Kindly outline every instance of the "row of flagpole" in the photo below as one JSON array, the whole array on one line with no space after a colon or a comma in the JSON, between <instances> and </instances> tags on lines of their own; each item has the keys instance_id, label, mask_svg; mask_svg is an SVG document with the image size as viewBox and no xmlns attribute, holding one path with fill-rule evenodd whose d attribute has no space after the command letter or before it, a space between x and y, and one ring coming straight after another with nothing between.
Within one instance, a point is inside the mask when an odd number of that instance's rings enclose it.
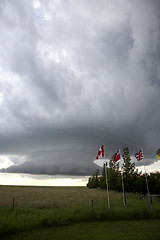
<instances>
[{"instance_id":1,"label":"row of flagpole","mask_svg":"<svg viewBox=\"0 0 160 240\"><path fill-rule=\"evenodd\" d=\"M146 182L147 191L149 198L150 196L150 194L149 189L147 176L145 167L143 151L141 148L139 152L135 154L135 156L137 160L138 161L139 161L143 160L144 170ZM105 146L104 144L99 148L98 153L96 159L104 159L105 157ZM108 204L108 208L110 208L110 204L109 193L108 184L107 167L107 161L105 161L105 167L106 183L107 192ZM123 193L124 207L126 204L125 189L124 182L123 171L123 167L121 167L122 184ZM121 160L121 158L120 149L115 153L114 158L114 162L116 162L120 160ZM157 159L160 159L160 149L158 149L157 154Z\"/></svg>"},{"instance_id":2,"label":"row of flagpole","mask_svg":"<svg viewBox=\"0 0 160 240\"><path fill-rule=\"evenodd\" d=\"M124 182L123 171L123 167L121 167L121 170L122 184L123 195L124 207L126 205L126 201L125 190ZM121 158L120 149L115 153L114 158L114 162L116 162L120 160L121 160Z\"/></svg>"}]
</instances>

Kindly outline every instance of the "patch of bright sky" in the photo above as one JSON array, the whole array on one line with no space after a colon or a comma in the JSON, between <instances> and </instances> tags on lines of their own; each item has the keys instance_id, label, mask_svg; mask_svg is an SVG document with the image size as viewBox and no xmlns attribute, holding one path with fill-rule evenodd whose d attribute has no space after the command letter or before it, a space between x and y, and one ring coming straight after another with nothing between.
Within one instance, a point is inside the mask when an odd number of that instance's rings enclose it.
<instances>
[{"instance_id":1,"label":"patch of bright sky","mask_svg":"<svg viewBox=\"0 0 160 240\"><path fill-rule=\"evenodd\" d=\"M142 166L138 167L139 173L141 170L143 174L146 169L147 174L148 173L150 172L154 172L158 171L159 173L160 169L160 161L157 161L151 164L152 165L145 166L145 167L144 169L144 166Z\"/></svg>"},{"instance_id":2,"label":"patch of bright sky","mask_svg":"<svg viewBox=\"0 0 160 240\"><path fill-rule=\"evenodd\" d=\"M3 168L8 168L9 166L13 165L12 161L6 156L5 155L1 155L0 158L0 169Z\"/></svg>"},{"instance_id":3,"label":"patch of bright sky","mask_svg":"<svg viewBox=\"0 0 160 240\"><path fill-rule=\"evenodd\" d=\"M0 155L0 169L3 168L7 168L15 164L21 164L26 161L26 157L25 156L9 155Z\"/></svg>"},{"instance_id":4,"label":"patch of bright sky","mask_svg":"<svg viewBox=\"0 0 160 240\"><path fill-rule=\"evenodd\" d=\"M0 184L3 185L18 185L37 186L86 186L89 176L87 177L80 177L74 178L69 176L65 177L61 176L57 176L39 175L24 174L12 173L0 173Z\"/></svg>"},{"instance_id":5,"label":"patch of bright sky","mask_svg":"<svg viewBox=\"0 0 160 240\"><path fill-rule=\"evenodd\" d=\"M160 161L156 161L153 163L149 165L145 166L143 164L143 161L136 163L138 162L135 159L134 161L134 157L131 157L131 161L135 163L135 168L139 170L137 171L140 172L144 173L146 169L147 174L148 173L153 172L160 171ZM98 159L100 160L94 160L94 163L101 167L103 167L103 166L106 160L107 162L107 166L109 163L109 159L104 160ZM123 163L123 160L120 160L119 162L119 166L121 167ZM140 163L142 164L140 167L139 165Z\"/></svg>"}]
</instances>

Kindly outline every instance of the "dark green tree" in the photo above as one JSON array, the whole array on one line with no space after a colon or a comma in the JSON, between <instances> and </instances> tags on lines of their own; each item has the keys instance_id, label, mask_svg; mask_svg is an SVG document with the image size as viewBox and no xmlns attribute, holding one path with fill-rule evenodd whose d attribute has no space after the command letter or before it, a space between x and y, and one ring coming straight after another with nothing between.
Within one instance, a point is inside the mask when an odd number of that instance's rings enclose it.
<instances>
[{"instance_id":1,"label":"dark green tree","mask_svg":"<svg viewBox=\"0 0 160 240\"><path fill-rule=\"evenodd\" d=\"M95 188L99 187L99 170L96 170L96 172L92 174L92 175L89 179L87 185L87 187L91 188Z\"/></svg>"},{"instance_id":2,"label":"dark green tree","mask_svg":"<svg viewBox=\"0 0 160 240\"><path fill-rule=\"evenodd\" d=\"M151 194L160 194L160 172L154 172L156 173L151 173L147 176L148 180L149 190Z\"/></svg>"},{"instance_id":3,"label":"dark green tree","mask_svg":"<svg viewBox=\"0 0 160 240\"><path fill-rule=\"evenodd\" d=\"M123 150L122 157L124 162L123 165L123 172L124 186L125 192L137 192L145 194L147 193L146 186L146 181L145 174L142 174L142 172L138 173L138 172L137 168L135 171L135 164L131 163L131 159L128 147L125 147ZM119 163L114 163L114 156L110 157L109 166L107 168L108 186L110 190L120 191L124 190L122 188L122 178L121 173L119 170ZM99 170L96 170L89 179L87 185L87 187L92 188L96 188L98 187L106 189L106 170L105 164L102 169L102 173L103 174L99 175ZM148 183L150 192L152 194L160 194L160 172L157 172L153 173L147 174Z\"/></svg>"},{"instance_id":4,"label":"dark green tree","mask_svg":"<svg viewBox=\"0 0 160 240\"><path fill-rule=\"evenodd\" d=\"M124 162L123 165L123 173L124 179L125 191L127 192L131 192L133 191L134 179L135 163L131 163L131 159L128 147L125 147L123 150L123 152L122 157Z\"/></svg>"},{"instance_id":5,"label":"dark green tree","mask_svg":"<svg viewBox=\"0 0 160 240\"><path fill-rule=\"evenodd\" d=\"M105 165L104 163L102 170L102 175L100 177L99 184L100 188L104 189L108 188L106 186L106 172Z\"/></svg>"},{"instance_id":6,"label":"dark green tree","mask_svg":"<svg viewBox=\"0 0 160 240\"><path fill-rule=\"evenodd\" d=\"M116 162L115 164L114 160L114 156L115 155L111 156L109 163L108 175L109 189L111 190L120 191L121 189L120 179L121 177L120 178L119 166L119 162Z\"/></svg>"}]
</instances>

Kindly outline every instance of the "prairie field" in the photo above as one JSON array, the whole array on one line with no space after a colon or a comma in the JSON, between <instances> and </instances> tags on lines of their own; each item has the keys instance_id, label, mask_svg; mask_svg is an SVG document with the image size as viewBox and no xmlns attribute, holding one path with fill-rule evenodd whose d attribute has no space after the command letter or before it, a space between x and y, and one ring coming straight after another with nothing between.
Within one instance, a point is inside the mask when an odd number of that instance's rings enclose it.
<instances>
[{"instance_id":1,"label":"prairie field","mask_svg":"<svg viewBox=\"0 0 160 240\"><path fill-rule=\"evenodd\" d=\"M152 213L149 209L145 196L138 194L134 194L130 193L126 194L127 203L124 207L123 200L123 196L121 192L109 191L110 203L110 209L108 208L107 199L107 194L106 190L98 189L89 189L86 187L34 187L12 186L0 186L0 237L9 240L14 233L17 239L17 234L25 232L30 233L33 231L50 231L58 229L64 229L68 230L74 226L80 226L74 224L84 224L84 226L95 222L99 224L103 222L103 224L109 224L113 222L118 222L122 224L123 221L129 222L142 221L149 221L150 226L152 226L152 222L156 223L155 226L159 226L160 212L160 201L154 198L152 202Z\"/></svg>"},{"instance_id":2,"label":"prairie field","mask_svg":"<svg viewBox=\"0 0 160 240\"><path fill-rule=\"evenodd\" d=\"M136 221L131 220L129 221L122 221L110 222L106 221L100 222L91 222L77 223L67 226L48 228L37 229L29 231L25 231L4 237L3 240L61 240L116 240L114 239L123 240L160 240L160 233L159 228L160 224L160 220L140 220Z\"/></svg>"}]
</instances>

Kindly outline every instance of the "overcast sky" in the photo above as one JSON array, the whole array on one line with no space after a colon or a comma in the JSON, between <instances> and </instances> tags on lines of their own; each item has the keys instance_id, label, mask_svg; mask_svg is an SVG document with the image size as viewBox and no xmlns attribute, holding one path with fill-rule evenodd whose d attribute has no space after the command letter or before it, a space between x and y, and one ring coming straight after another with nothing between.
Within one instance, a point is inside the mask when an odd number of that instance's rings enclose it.
<instances>
[{"instance_id":1,"label":"overcast sky","mask_svg":"<svg viewBox=\"0 0 160 240\"><path fill-rule=\"evenodd\" d=\"M1 166L10 166L4 171L12 173L20 173L85 176L90 175L96 167L93 161L101 144L105 144L106 155L108 159L120 148L122 153L123 148L128 146L132 156L143 147L146 166L156 161L156 151L160 146L160 13L160 0L154 0L65 0L17 0L13 1L7 0L0 0L0 146L0 160Z\"/></svg>"}]
</instances>

